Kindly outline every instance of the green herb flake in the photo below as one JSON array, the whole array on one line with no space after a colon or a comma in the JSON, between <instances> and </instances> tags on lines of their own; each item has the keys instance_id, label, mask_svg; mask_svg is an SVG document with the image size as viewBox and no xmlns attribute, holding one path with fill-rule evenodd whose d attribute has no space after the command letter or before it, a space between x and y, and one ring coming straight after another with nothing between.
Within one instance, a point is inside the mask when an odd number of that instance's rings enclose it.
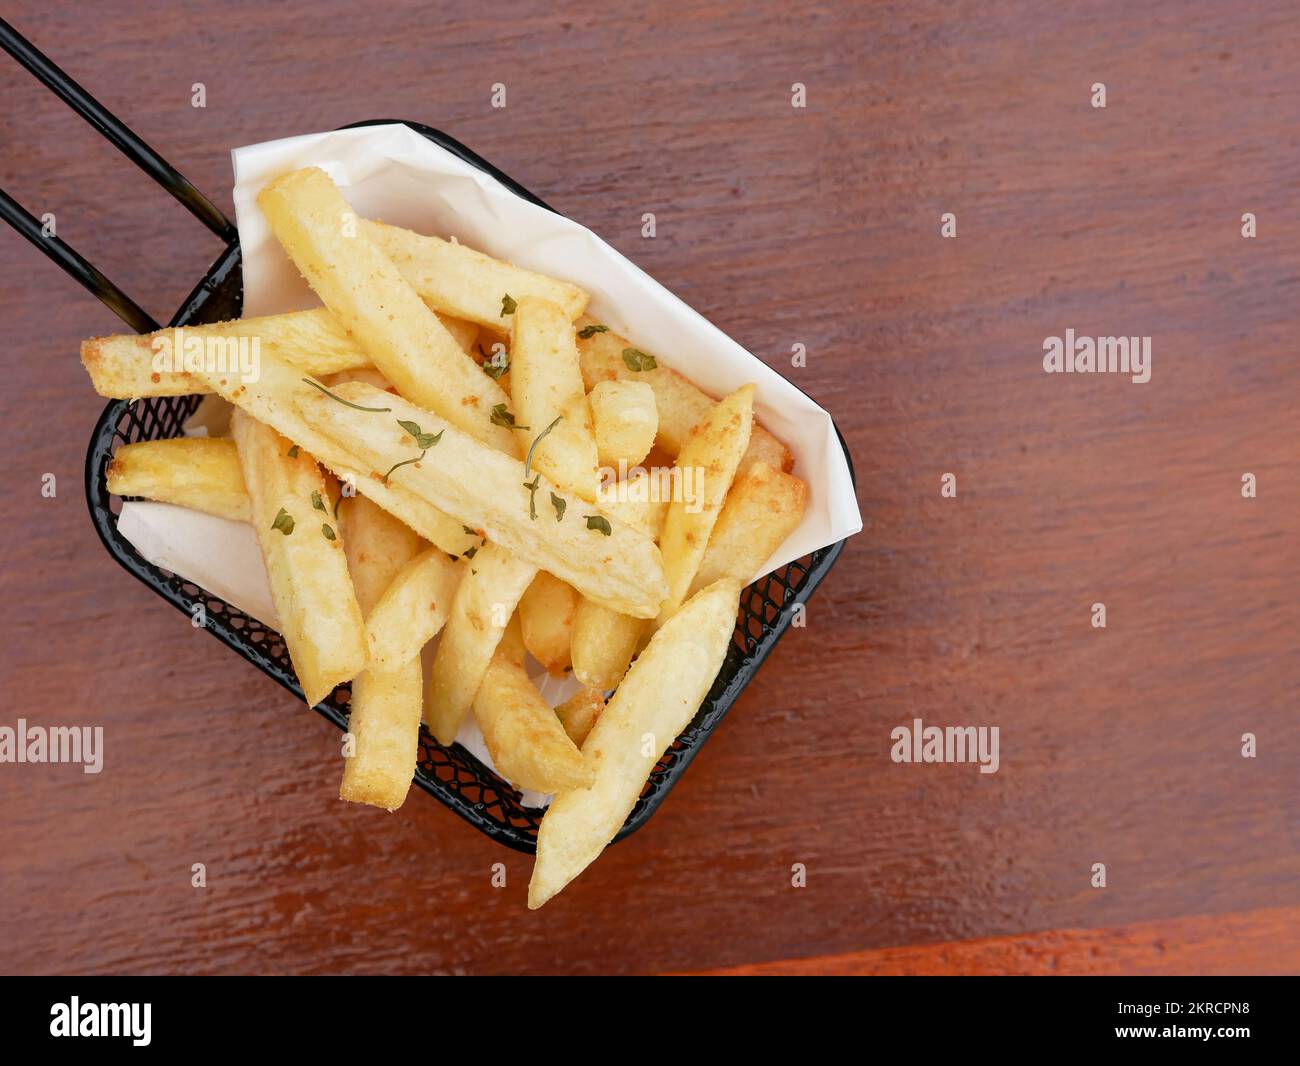
<instances>
[{"instance_id":1,"label":"green herb flake","mask_svg":"<svg viewBox=\"0 0 1300 1066\"><path fill-rule=\"evenodd\" d=\"M464 552L464 558L473 558L477 554L478 550L478 546L472 546Z\"/></svg>"},{"instance_id":2,"label":"green herb flake","mask_svg":"<svg viewBox=\"0 0 1300 1066\"><path fill-rule=\"evenodd\" d=\"M567 501L553 492L550 495L551 501L556 513L556 522L562 521L567 505Z\"/></svg>"},{"instance_id":3,"label":"green herb flake","mask_svg":"<svg viewBox=\"0 0 1300 1066\"><path fill-rule=\"evenodd\" d=\"M478 536L478 531L466 525L463 525L462 528L467 535L474 536Z\"/></svg>"},{"instance_id":4,"label":"green herb flake","mask_svg":"<svg viewBox=\"0 0 1300 1066\"><path fill-rule=\"evenodd\" d=\"M490 423L512 429L530 430L528 426L517 425L514 416L507 408L506 403L498 403L491 408Z\"/></svg>"},{"instance_id":5,"label":"green herb flake","mask_svg":"<svg viewBox=\"0 0 1300 1066\"><path fill-rule=\"evenodd\" d=\"M412 421L398 420L398 425L407 433L415 439L417 447L426 450L437 444L443 435L443 431L433 434L424 433L419 425Z\"/></svg>"},{"instance_id":6,"label":"green herb flake","mask_svg":"<svg viewBox=\"0 0 1300 1066\"><path fill-rule=\"evenodd\" d=\"M537 446L555 427L562 419L562 415L555 418L531 443L526 456L525 469L526 476L531 473L531 463L534 452Z\"/></svg>"},{"instance_id":7,"label":"green herb flake","mask_svg":"<svg viewBox=\"0 0 1300 1066\"><path fill-rule=\"evenodd\" d=\"M327 524L322 524L322 532L326 539L330 541L335 541L337 538L333 529Z\"/></svg>"},{"instance_id":8,"label":"green herb flake","mask_svg":"<svg viewBox=\"0 0 1300 1066\"><path fill-rule=\"evenodd\" d=\"M501 314L502 317L513 314L517 308L517 303L508 293L503 296Z\"/></svg>"},{"instance_id":9,"label":"green herb flake","mask_svg":"<svg viewBox=\"0 0 1300 1066\"><path fill-rule=\"evenodd\" d=\"M311 495L312 503L314 509L324 512L327 510L324 504L323 500L319 491L313 491Z\"/></svg>"},{"instance_id":10,"label":"green herb flake","mask_svg":"<svg viewBox=\"0 0 1300 1066\"><path fill-rule=\"evenodd\" d=\"M525 488L529 489L530 493L529 511L531 520L535 520L537 516L536 513L535 501L536 493L540 485L540 475L536 475L531 483L527 481L523 483Z\"/></svg>"},{"instance_id":11,"label":"green herb flake","mask_svg":"<svg viewBox=\"0 0 1300 1066\"><path fill-rule=\"evenodd\" d=\"M481 365L481 369L491 378L499 381L502 376L509 371L510 367L509 361L504 352L500 353L502 357L499 361L496 352L490 357L479 344L479 351L484 355L484 361Z\"/></svg>"},{"instance_id":12,"label":"green herb flake","mask_svg":"<svg viewBox=\"0 0 1300 1066\"><path fill-rule=\"evenodd\" d=\"M294 445L287 451L287 456L291 459L297 459L300 452L300 446Z\"/></svg>"},{"instance_id":13,"label":"green herb flake","mask_svg":"<svg viewBox=\"0 0 1300 1066\"><path fill-rule=\"evenodd\" d=\"M607 537L612 535L612 529L607 519L599 515L587 515L586 518L586 525L588 529L597 530Z\"/></svg>"},{"instance_id":14,"label":"green herb flake","mask_svg":"<svg viewBox=\"0 0 1300 1066\"><path fill-rule=\"evenodd\" d=\"M285 536L292 534L295 524L293 517L283 508L280 508L272 524L271 529L280 531Z\"/></svg>"},{"instance_id":15,"label":"green herb flake","mask_svg":"<svg viewBox=\"0 0 1300 1066\"><path fill-rule=\"evenodd\" d=\"M635 348L625 348L622 353L622 357L625 364L631 371L638 372L652 370L657 368L657 362L654 357Z\"/></svg>"},{"instance_id":16,"label":"green herb flake","mask_svg":"<svg viewBox=\"0 0 1300 1066\"><path fill-rule=\"evenodd\" d=\"M380 413L387 413L392 411L392 407L377 408L367 407L356 404L341 398L319 383L309 378L301 378L302 381L317 389L335 401L346 406L363 412Z\"/></svg>"},{"instance_id":17,"label":"green herb flake","mask_svg":"<svg viewBox=\"0 0 1300 1066\"><path fill-rule=\"evenodd\" d=\"M577 331L577 337L581 339L589 339L596 334L608 332L608 327L604 325L590 324Z\"/></svg>"},{"instance_id":18,"label":"green herb flake","mask_svg":"<svg viewBox=\"0 0 1300 1066\"><path fill-rule=\"evenodd\" d=\"M419 455L394 464L381 478L384 484L387 484L390 476L398 468L420 462L425 456L427 449Z\"/></svg>"}]
</instances>

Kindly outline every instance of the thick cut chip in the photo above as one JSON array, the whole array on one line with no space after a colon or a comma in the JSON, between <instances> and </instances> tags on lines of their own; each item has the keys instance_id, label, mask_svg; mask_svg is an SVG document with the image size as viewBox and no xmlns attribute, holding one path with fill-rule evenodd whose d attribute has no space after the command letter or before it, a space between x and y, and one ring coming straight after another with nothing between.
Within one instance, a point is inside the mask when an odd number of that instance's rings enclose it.
<instances>
[{"instance_id":1,"label":"thick cut chip","mask_svg":"<svg viewBox=\"0 0 1300 1066\"><path fill-rule=\"evenodd\" d=\"M383 668L396 665L418 655L425 644L439 632L445 623L462 571L460 566L438 548L430 548L410 560L399 570L378 602L367 614L367 631L370 647L371 668Z\"/></svg>"},{"instance_id":2,"label":"thick cut chip","mask_svg":"<svg viewBox=\"0 0 1300 1066\"><path fill-rule=\"evenodd\" d=\"M606 691L616 688L626 672L647 626L646 620L629 616L584 598L576 608L570 647L574 675L583 685Z\"/></svg>"},{"instance_id":3,"label":"thick cut chip","mask_svg":"<svg viewBox=\"0 0 1300 1066\"><path fill-rule=\"evenodd\" d=\"M170 328L144 335L116 335L90 339L81 344L81 359L98 394L114 399L185 395L214 391L204 378L184 368L255 380L262 358L281 359L316 377L371 365L370 358L327 309L320 309L209 324Z\"/></svg>"},{"instance_id":4,"label":"thick cut chip","mask_svg":"<svg viewBox=\"0 0 1300 1066\"><path fill-rule=\"evenodd\" d=\"M548 793L587 787L594 773L584 762L581 752L567 734L556 713L543 699L523 668L511 660L510 655L498 652L493 658L473 701L473 710L493 763L500 774L517 787Z\"/></svg>"},{"instance_id":5,"label":"thick cut chip","mask_svg":"<svg viewBox=\"0 0 1300 1066\"><path fill-rule=\"evenodd\" d=\"M557 305L527 296L519 300L515 313L510 351L511 395L516 416L521 425L519 445L531 468L541 471L550 481L588 501L594 501L599 481L596 442L578 361L573 325Z\"/></svg>"},{"instance_id":6,"label":"thick cut chip","mask_svg":"<svg viewBox=\"0 0 1300 1066\"><path fill-rule=\"evenodd\" d=\"M704 558L693 584L694 589L701 588L723 577L728 577L746 584L756 578L764 565L801 521L807 502L807 485L797 477L776 470L762 462L757 462L735 480L712 531Z\"/></svg>"},{"instance_id":7,"label":"thick cut chip","mask_svg":"<svg viewBox=\"0 0 1300 1066\"><path fill-rule=\"evenodd\" d=\"M345 762L339 798L368 804L392 811L401 806L409 790L417 759L423 680L418 650L406 660L377 669L373 663L353 680L349 710L349 731L352 749ZM345 548L349 569L363 614L371 618L387 589L420 550L420 540L410 529L363 496L341 500L338 515L346 534Z\"/></svg>"},{"instance_id":8,"label":"thick cut chip","mask_svg":"<svg viewBox=\"0 0 1300 1066\"><path fill-rule=\"evenodd\" d=\"M537 572L535 567L491 542L460 564L464 571L452 601L451 609L443 629L426 686L424 720L441 745L453 743L519 600Z\"/></svg>"},{"instance_id":9,"label":"thick cut chip","mask_svg":"<svg viewBox=\"0 0 1300 1066\"><path fill-rule=\"evenodd\" d=\"M646 458L653 446L658 429L658 419L654 391L646 381L607 380L596 383L589 395L598 459L602 466L617 470L620 463L633 467Z\"/></svg>"},{"instance_id":10,"label":"thick cut chip","mask_svg":"<svg viewBox=\"0 0 1300 1066\"><path fill-rule=\"evenodd\" d=\"M563 675L570 665L570 638L579 596L573 588L543 570L538 573L520 601L519 612L523 642L529 652L552 675Z\"/></svg>"},{"instance_id":11,"label":"thick cut chip","mask_svg":"<svg viewBox=\"0 0 1300 1066\"><path fill-rule=\"evenodd\" d=\"M660 541L669 588L669 597L660 611L659 624L663 624L683 602L700 566L714 525L748 443L752 421L753 385L747 385L737 390L718 404L694 430L679 452L676 465L692 488L683 500L674 499L669 506Z\"/></svg>"},{"instance_id":12,"label":"thick cut chip","mask_svg":"<svg viewBox=\"0 0 1300 1066\"><path fill-rule=\"evenodd\" d=\"M315 706L339 684L352 679L366 666L367 650L364 623L348 571L341 534L331 516L323 514L313 505L327 496L327 486L314 458L302 449L290 457L291 442L242 412L234 413L232 429L249 498L251 518L261 548L285 644L309 705Z\"/></svg>"},{"instance_id":13,"label":"thick cut chip","mask_svg":"<svg viewBox=\"0 0 1300 1066\"><path fill-rule=\"evenodd\" d=\"M538 833L536 859L529 887L529 909L541 907L595 860L624 824L657 761L696 714L723 664L735 624L740 585L724 580L698 593L657 631L596 721L582 748L583 759L596 775L591 787L564 792L556 797L544 817Z\"/></svg>"},{"instance_id":14,"label":"thick cut chip","mask_svg":"<svg viewBox=\"0 0 1300 1066\"><path fill-rule=\"evenodd\" d=\"M509 332L511 317L509 298L517 302L525 297L539 297L560 306L570 322L584 311L588 300L587 294L577 286L517 267L457 243L368 220L362 224L367 235L393 262L416 291L441 312L474 322L502 334Z\"/></svg>"},{"instance_id":15,"label":"thick cut chip","mask_svg":"<svg viewBox=\"0 0 1300 1066\"><path fill-rule=\"evenodd\" d=\"M115 452L107 470L107 491L120 496L133 496L175 504L236 521L250 521L249 502L235 445L231 440L194 437L144 441L124 445Z\"/></svg>"},{"instance_id":16,"label":"thick cut chip","mask_svg":"<svg viewBox=\"0 0 1300 1066\"><path fill-rule=\"evenodd\" d=\"M606 704L601 690L593 688L584 688L555 708L555 713L569 737L580 749Z\"/></svg>"},{"instance_id":17,"label":"thick cut chip","mask_svg":"<svg viewBox=\"0 0 1300 1066\"><path fill-rule=\"evenodd\" d=\"M515 446L509 428L492 419L493 409L508 402L502 389L473 362L388 258L371 240L326 172L310 166L278 178L263 189L257 200L275 235L318 296L344 329L350 332L400 394L436 412L469 435L512 454Z\"/></svg>"}]
</instances>

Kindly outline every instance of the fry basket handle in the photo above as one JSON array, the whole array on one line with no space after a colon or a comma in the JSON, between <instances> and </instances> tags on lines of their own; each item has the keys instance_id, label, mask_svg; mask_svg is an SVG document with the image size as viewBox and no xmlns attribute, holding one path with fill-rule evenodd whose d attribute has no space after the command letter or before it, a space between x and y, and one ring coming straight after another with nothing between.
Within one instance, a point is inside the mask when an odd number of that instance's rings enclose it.
<instances>
[{"instance_id":1,"label":"fry basket handle","mask_svg":"<svg viewBox=\"0 0 1300 1066\"><path fill-rule=\"evenodd\" d=\"M0 46L220 238L228 246L237 241L237 228L191 183L155 151L4 20L0 18ZM0 217L118 315L125 323L138 332L149 332L159 328L157 323L106 276L54 234L46 234L41 223L0 188Z\"/></svg>"}]
</instances>

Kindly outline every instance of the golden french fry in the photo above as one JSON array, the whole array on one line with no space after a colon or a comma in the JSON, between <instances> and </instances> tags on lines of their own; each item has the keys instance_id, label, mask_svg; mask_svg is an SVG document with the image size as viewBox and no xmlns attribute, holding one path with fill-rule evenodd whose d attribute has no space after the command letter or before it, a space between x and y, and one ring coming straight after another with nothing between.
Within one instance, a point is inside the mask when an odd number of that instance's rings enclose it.
<instances>
[{"instance_id":1,"label":"golden french fry","mask_svg":"<svg viewBox=\"0 0 1300 1066\"><path fill-rule=\"evenodd\" d=\"M495 543L488 543L460 565L466 569L459 582L435 655L425 692L424 720L441 745L452 744L520 598L537 572L535 566L514 556Z\"/></svg>"},{"instance_id":2,"label":"golden french fry","mask_svg":"<svg viewBox=\"0 0 1300 1066\"><path fill-rule=\"evenodd\" d=\"M582 313L588 301L587 294L576 286L502 262L463 245L376 222L362 222L365 233L399 269L410 285L438 310L504 333L509 331L510 318L504 298L540 297L560 306L570 321Z\"/></svg>"},{"instance_id":3,"label":"golden french fry","mask_svg":"<svg viewBox=\"0 0 1300 1066\"><path fill-rule=\"evenodd\" d=\"M585 686L607 691L616 688L627 671L647 625L644 619L631 617L583 597L576 608L570 646L574 676Z\"/></svg>"},{"instance_id":4,"label":"golden french fry","mask_svg":"<svg viewBox=\"0 0 1300 1066\"><path fill-rule=\"evenodd\" d=\"M241 361L252 372L263 353L285 360L314 376L324 378L347 371L373 370L372 360L326 308L208 324L166 328L147 335L117 335L88 339L81 344L81 359L97 392L107 398L126 399L212 392L209 386L182 367L202 358L210 367L239 367ZM472 351L478 335L477 325L439 314L440 321L466 353Z\"/></svg>"},{"instance_id":5,"label":"golden french fry","mask_svg":"<svg viewBox=\"0 0 1300 1066\"><path fill-rule=\"evenodd\" d=\"M808 487L800 478L775 470L764 462L757 462L735 479L710 536L705 554L692 587L697 590L725 576L746 584L758 577L761 568L800 522L806 506Z\"/></svg>"},{"instance_id":6,"label":"golden french fry","mask_svg":"<svg viewBox=\"0 0 1300 1066\"><path fill-rule=\"evenodd\" d=\"M338 685L353 678L366 666L367 650L364 623L348 571L341 536L331 516L317 508L327 497L326 483L311 455L300 449L290 458L291 442L241 411L232 418L232 429L249 498L252 521L261 548L285 644L309 705L315 706Z\"/></svg>"},{"instance_id":7,"label":"golden french fry","mask_svg":"<svg viewBox=\"0 0 1300 1066\"><path fill-rule=\"evenodd\" d=\"M402 805L408 792L418 759L419 733L423 681L421 664L418 657L394 668L383 670L366 669L352 681L349 727L355 746L355 752L346 759L339 795L341 800L363 803L393 811Z\"/></svg>"},{"instance_id":8,"label":"golden french fry","mask_svg":"<svg viewBox=\"0 0 1300 1066\"><path fill-rule=\"evenodd\" d=\"M330 177L320 168L308 167L277 178L262 190L257 200L274 234L327 308L354 337L400 394L432 410L474 438L513 454L515 446L509 428L492 420L494 407L504 411L508 400L499 386L472 361L389 259L372 241Z\"/></svg>"},{"instance_id":9,"label":"golden french fry","mask_svg":"<svg viewBox=\"0 0 1300 1066\"><path fill-rule=\"evenodd\" d=\"M539 472L528 482L522 462L484 445L408 401L353 382L337 387L335 399L320 393L292 398L294 409L311 428L360 457L371 471L388 472L390 484L408 490L434 507L483 532L488 540L573 586L588 597L636 617L653 617L667 593L659 550L645 534L601 514L597 508L553 488ZM399 426L399 420L415 426L438 442L419 450L416 438Z\"/></svg>"},{"instance_id":10,"label":"golden french fry","mask_svg":"<svg viewBox=\"0 0 1300 1066\"><path fill-rule=\"evenodd\" d=\"M354 749L345 761L339 797L346 801L366 803L392 811L401 806L407 794L417 762L423 679L418 653L380 669L372 664L353 680L349 714L349 731ZM372 617L385 592L419 550L421 541L410 529L363 496L340 500L339 518L346 535L345 551L357 598L364 615Z\"/></svg>"},{"instance_id":11,"label":"golden french fry","mask_svg":"<svg viewBox=\"0 0 1300 1066\"><path fill-rule=\"evenodd\" d=\"M249 502L234 442L226 439L187 437L139 442L124 445L115 452L107 470L107 491L120 496L133 496L175 504L236 521L250 521Z\"/></svg>"},{"instance_id":12,"label":"golden french fry","mask_svg":"<svg viewBox=\"0 0 1300 1066\"><path fill-rule=\"evenodd\" d=\"M657 443L669 456L676 456L696 425L706 417L717 402L682 375L663 365L647 370L633 370L622 354L627 350L638 352L627 339L609 331L593 333L583 338L583 329L597 325L591 318L585 316L577 322L579 358L586 387L590 392L600 381L615 380L643 381L654 390L658 422ZM747 469L752 462L762 460L777 469L788 471L793 467L793 455L785 445L761 426L755 424L748 448L739 469ZM635 355L628 358L632 364L643 365Z\"/></svg>"},{"instance_id":13,"label":"golden french fry","mask_svg":"<svg viewBox=\"0 0 1300 1066\"><path fill-rule=\"evenodd\" d=\"M364 495L340 498L337 509L338 520L345 534L345 552L356 596L364 618L369 619L392 584L423 548L421 539L416 532Z\"/></svg>"},{"instance_id":14,"label":"golden french fry","mask_svg":"<svg viewBox=\"0 0 1300 1066\"><path fill-rule=\"evenodd\" d=\"M584 688L555 708L555 714L572 742L581 749L595 722L605 707L605 700L601 690L593 688Z\"/></svg>"},{"instance_id":15,"label":"golden french fry","mask_svg":"<svg viewBox=\"0 0 1300 1066\"><path fill-rule=\"evenodd\" d=\"M346 441L336 442L313 429L293 408L292 398L306 394L321 396L320 385L309 384L302 371L280 357L264 356L256 381L243 381L238 375L197 370L194 376L215 392L308 451L348 485L345 496L357 490L420 534L423 538L450 554L460 555L479 541L479 534L466 532L463 523L399 486L385 484L369 465L350 450Z\"/></svg>"},{"instance_id":16,"label":"golden french fry","mask_svg":"<svg viewBox=\"0 0 1300 1066\"><path fill-rule=\"evenodd\" d=\"M633 467L644 460L653 446L658 429L658 417L654 391L650 385L641 381L608 380L596 382L588 397L591 411L599 464L618 470L620 462Z\"/></svg>"},{"instance_id":17,"label":"golden french fry","mask_svg":"<svg viewBox=\"0 0 1300 1066\"><path fill-rule=\"evenodd\" d=\"M571 587L548 573L540 570L520 600L518 612L524 646L551 675L562 675L570 664L570 638L579 594Z\"/></svg>"},{"instance_id":18,"label":"golden french fry","mask_svg":"<svg viewBox=\"0 0 1300 1066\"><path fill-rule=\"evenodd\" d=\"M548 793L585 788L593 779L593 771L585 764L581 753L567 734L556 713L542 698L522 667L498 651L491 661L473 701L473 710L494 765L500 774L517 787Z\"/></svg>"},{"instance_id":19,"label":"golden french fry","mask_svg":"<svg viewBox=\"0 0 1300 1066\"><path fill-rule=\"evenodd\" d=\"M599 481L596 444L576 351L574 329L564 311L554 303L531 297L520 297L514 314L510 356L511 394L517 419L526 429L520 429L521 454L530 455L531 468L541 471L553 483L587 501L594 501Z\"/></svg>"},{"instance_id":20,"label":"golden french fry","mask_svg":"<svg viewBox=\"0 0 1300 1066\"><path fill-rule=\"evenodd\" d=\"M397 573L380 599L367 614L367 631L370 648L371 669L381 669L403 663L419 655L422 648L444 626L463 568L438 548L429 548L405 564Z\"/></svg>"},{"instance_id":21,"label":"golden french fry","mask_svg":"<svg viewBox=\"0 0 1300 1066\"><path fill-rule=\"evenodd\" d=\"M552 898L597 858L627 819L654 765L697 712L723 664L735 624L740 585L724 579L697 594L658 630L629 672L587 736L582 751L584 762L595 771L591 788L566 791L556 797L542 820L537 841L537 855L529 887L528 907L535 910Z\"/></svg>"},{"instance_id":22,"label":"golden french fry","mask_svg":"<svg viewBox=\"0 0 1300 1066\"><path fill-rule=\"evenodd\" d=\"M686 441L678 455L677 466L684 474L692 473L693 491L685 498L671 502L659 540L669 585L669 595L660 612L658 624L662 625L678 608L685 598L702 561L711 533L749 439L752 422L753 385L745 385L717 404Z\"/></svg>"},{"instance_id":23,"label":"golden french fry","mask_svg":"<svg viewBox=\"0 0 1300 1066\"><path fill-rule=\"evenodd\" d=\"M325 308L314 310L202 325L169 328L145 335L116 335L89 339L81 344L81 358L96 391L102 396L119 399L184 395L213 391L209 385L182 367L225 369L229 374L249 377L263 357L282 359L317 377L370 365L371 360Z\"/></svg>"}]
</instances>

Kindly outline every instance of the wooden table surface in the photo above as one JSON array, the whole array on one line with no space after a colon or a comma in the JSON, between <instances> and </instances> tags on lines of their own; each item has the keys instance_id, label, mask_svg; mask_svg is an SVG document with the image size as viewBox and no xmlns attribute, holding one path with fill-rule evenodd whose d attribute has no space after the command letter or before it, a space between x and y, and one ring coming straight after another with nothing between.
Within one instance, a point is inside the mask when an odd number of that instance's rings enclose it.
<instances>
[{"instance_id":1,"label":"wooden table surface","mask_svg":"<svg viewBox=\"0 0 1300 1066\"><path fill-rule=\"evenodd\" d=\"M885 4L365 5L102 3L93 12L19 0L9 20L231 213L229 148L369 118L411 118L445 129L603 237L832 412L853 451L865 529L654 819L539 913L524 909L530 858L499 849L419 792L394 816L338 802L338 733L119 569L96 541L80 487L87 437L100 408L76 356L81 338L119 330L115 318L14 235L0 236L0 313L7 344L0 416L6 462L3 663L10 701L0 723L102 724L106 767L0 765L0 967L7 972L920 972L1300 972L1300 706L1296 309L1300 291L1300 9L1291 1L1050 4L988 0ZM2 186L163 319L220 250L217 241L6 57L0 64ZM1152 337L1152 380L1044 374L1043 340L1065 331ZM890 730L920 716L927 724L999 727L1001 769L893 763ZM193 862L207 864L208 888L190 887ZM792 864L807 864L807 887L791 888ZM640 236L645 211L657 214L657 237ZM940 497L943 474L956 474L957 498ZM791 107L792 83L806 85L807 108ZM489 106L496 82L507 85L507 108ZM945 212L957 216L956 239L939 235ZM1093 603L1106 604L1107 628L1090 625ZM1256 735L1258 757L1242 758L1242 734Z\"/></svg>"}]
</instances>

